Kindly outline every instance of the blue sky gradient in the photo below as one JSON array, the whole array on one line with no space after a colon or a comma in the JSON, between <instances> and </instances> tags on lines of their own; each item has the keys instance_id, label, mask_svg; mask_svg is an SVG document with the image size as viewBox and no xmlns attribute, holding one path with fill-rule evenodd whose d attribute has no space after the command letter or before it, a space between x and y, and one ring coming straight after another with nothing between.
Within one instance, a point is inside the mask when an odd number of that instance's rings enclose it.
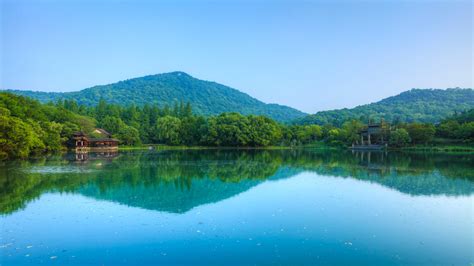
<instances>
[{"instance_id":1,"label":"blue sky gradient","mask_svg":"<svg viewBox=\"0 0 474 266\"><path fill-rule=\"evenodd\" d=\"M5 89L21 89L48 91L72 91L144 75L175 71L184 71L200 79L216 81L243 91L263 101L288 105L307 112L354 106L375 101L412 88L472 87L473 36L473 5L471 1L182 1L78 1L74 0L52 1L1 0L1 53L0 88Z\"/></svg>"}]
</instances>

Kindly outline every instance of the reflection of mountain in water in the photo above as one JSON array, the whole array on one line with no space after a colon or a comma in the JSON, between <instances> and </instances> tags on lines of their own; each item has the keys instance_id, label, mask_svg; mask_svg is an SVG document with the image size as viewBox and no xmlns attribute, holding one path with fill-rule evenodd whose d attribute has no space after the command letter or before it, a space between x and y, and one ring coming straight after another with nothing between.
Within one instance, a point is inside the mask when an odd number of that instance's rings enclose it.
<instances>
[{"instance_id":1,"label":"reflection of mountain in water","mask_svg":"<svg viewBox=\"0 0 474 266\"><path fill-rule=\"evenodd\" d=\"M43 193L51 191L78 193L91 197L147 209L177 213L185 212L197 206L223 200L243 192L265 181L291 177L302 171L309 171L322 175L356 179L380 184L410 195L445 195L449 196L470 195L474 193L474 155L411 154L397 153L354 153L343 151L277 150L192 150L188 151L168 151L124 152L113 158L102 158L98 156L89 156L94 159L77 163L72 156L44 158L40 160L10 162L0 166L0 213L10 213L24 207L26 203L38 197Z\"/></svg>"},{"instance_id":2,"label":"reflection of mountain in water","mask_svg":"<svg viewBox=\"0 0 474 266\"><path fill-rule=\"evenodd\" d=\"M151 185L139 184L135 186L130 186L126 184L102 191L95 185L90 184L78 190L80 194L98 199L111 201L130 206L153 210L175 213L184 213L198 206L221 201L232 197L248 190L265 181L260 179L248 179L233 183L223 181L205 177L200 179L193 179L188 187L180 187L173 183L166 183ZM269 178L271 180L288 178L296 174L296 171L288 168L282 168Z\"/></svg>"}]
</instances>

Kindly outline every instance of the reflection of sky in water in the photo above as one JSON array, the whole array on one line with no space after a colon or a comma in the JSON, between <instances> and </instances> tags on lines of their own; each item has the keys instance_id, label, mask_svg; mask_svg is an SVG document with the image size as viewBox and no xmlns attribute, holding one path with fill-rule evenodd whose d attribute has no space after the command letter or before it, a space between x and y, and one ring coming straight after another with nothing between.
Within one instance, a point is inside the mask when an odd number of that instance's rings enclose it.
<instances>
[{"instance_id":1,"label":"reflection of sky in water","mask_svg":"<svg viewBox=\"0 0 474 266\"><path fill-rule=\"evenodd\" d=\"M118 264L183 263L187 264L204 263L225 264L229 262L239 263L324 264L371 264L375 265L412 264L468 265L473 261L473 196L413 196L373 183L358 180L323 176L306 172L290 178L264 182L240 194L218 202L198 206L182 214L175 214L131 207L102 200L95 200L81 195L53 193L42 195L40 199L29 204L26 209L1 218L2 230L0 254L2 264L38 263L79 264L92 263L114 265Z\"/></svg>"}]
</instances>

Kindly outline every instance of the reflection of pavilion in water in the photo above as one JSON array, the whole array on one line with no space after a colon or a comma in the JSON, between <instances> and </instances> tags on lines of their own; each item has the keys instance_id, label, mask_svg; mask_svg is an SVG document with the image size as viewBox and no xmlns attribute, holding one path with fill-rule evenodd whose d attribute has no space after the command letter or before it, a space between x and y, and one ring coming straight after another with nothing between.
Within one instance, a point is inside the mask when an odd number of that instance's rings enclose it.
<instances>
[{"instance_id":1,"label":"reflection of pavilion in water","mask_svg":"<svg viewBox=\"0 0 474 266\"><path fill-rule=\"evenodd\" d=\"M353 150L352 153L358 160L359 165L366 169L370 172L376 172L382 174L390 172L390 167L386 164L388 164L388 151L361 151Z\"/></svg>"},{"instance_id":2,"label":"reflection of pavilion in water","mask_svg":"<svg viewBox=\"0 0 474 266\"><path fill-rule=\"evenodd\" d=\"M81 162L85 162L90 160L105 159L111 159L109 160L116 158L119 154L117 150L103 150L105 151L98 152L78 151L75 152L75 161Z\"/></svg>"}]
</instances>

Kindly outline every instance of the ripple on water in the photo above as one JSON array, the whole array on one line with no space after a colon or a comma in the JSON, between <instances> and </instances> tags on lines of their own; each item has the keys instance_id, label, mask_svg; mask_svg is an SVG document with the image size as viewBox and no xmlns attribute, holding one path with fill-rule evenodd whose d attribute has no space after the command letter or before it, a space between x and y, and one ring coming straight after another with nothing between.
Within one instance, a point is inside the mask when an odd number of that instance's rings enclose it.
<instances>
[{"instance_id":1,"label":"ripple on water","mask_svg":"<svg viewBox=\"0 0 474 266\"><path fill-rule=\"evenodd\" d=\"M39 166L35 167L32 167L23 171L30 173L51 174L55 174L74 173L88 173L96 171L93 169L86 169L81 167L73 166Z\"/></svg>"}]
</instances>

